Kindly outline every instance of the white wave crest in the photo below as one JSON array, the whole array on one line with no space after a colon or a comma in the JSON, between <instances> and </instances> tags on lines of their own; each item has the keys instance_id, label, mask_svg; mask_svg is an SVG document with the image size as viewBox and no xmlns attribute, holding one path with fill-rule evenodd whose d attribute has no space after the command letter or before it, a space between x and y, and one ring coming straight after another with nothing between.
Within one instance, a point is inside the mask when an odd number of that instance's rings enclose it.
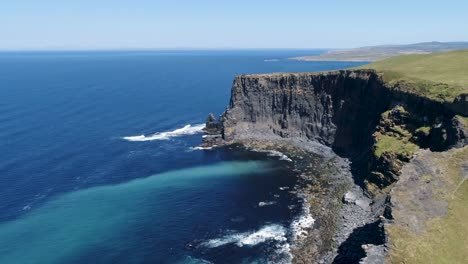
<instances>
[{"instance_id":1,"label":"white wave crest","mask_svg":"<svg viewBox=\"0 0 468 264\"><path fill-rule=\"evenodd\" d=\"M190 150L209 150L214 149L212 148L217 146L215 145L214 145L210 147L203 147L199 146L195 147L191 147Z\"/></svg>"},{"instance_id":2,"label":"white wave crest","mask_svg":"<svg viewBox=\"0 0 468 264\"><path fill-rule=\"evenodd\" d=\"M298 217L292 222L290 227L293 239L295 241L304 239L308 234L308 230L313 227L315 220L312 216L310 212L310 206L308 202L304 202L302 214Z\"/></svg>"},{"instance_id":3,"label":"white wave crest","mask_svg":"<svg viewBox=\"0 0 468 264\"><path fill-rule=\"evenodd\" d=\"M291 252L291 245L288 243L283 243L279 245L278 245L276 251L275 249L275 253L281 258L275 260L275 262L268 262L266 263L285 264L291 264L293 259L293 256Z\"/></svg>"},{"instance_id":4,"label":"white wave crest","mask_svg":"<svg viewBox=\"0 0 468 264\"><path fill-rule=\"evenodd\" d=\"M162 140L166 140L175 137L186 135L191 135L202 132L202 130L205 126L205 124L198 124L193 126L189 124L181 128L171 131L163 132L159 132L152 135L146 136L145 135L131 136L123 137L123 139L130 141L138 141L140 142L145 141Z\"/></svg>"},{"instance_id":5,"label":"white wave crest","mask_svg":"<svg viewBox=\"0 0 468 264\"><path fill-rule=\"evenodd\" d=\"M287 241L286 234L286 230L283 226L276 224L270 224L272 225L267 225L256 231L252 232L246 232L233 234L224 236L220 238L212 239L206 242L202 243L203 246L210 248L214 248L225 245L230 244L234 244L239 247L248 246L254 246L258 244L263 243L267 241L276 241L283 242Z\"/></svg>"},{"instance_id":6,"label":"white wave crest","mask_svg":"<svg viewBox=\"0 0 468 264\"><path fill-rule=\"evenodd\" d=\"M273 157L277 157L280 159L278 160L283 160L287 161L292 162L293 160L283 153L279 151L273 150L268 150L252 149L252 151L263 153L267 153L268 156Z\"/></svg>"},{"instance_id":7,"label":"white wave crest","mask_svg":"<svg viewBox=\"0 0 468 264\"><path fill-rule=\"evenodd\" d=\"M258 205L260 207L266 206L273 205L277 203L276 201L268 201L264 202L259 202Z\"/></svg>"}]
</instances>

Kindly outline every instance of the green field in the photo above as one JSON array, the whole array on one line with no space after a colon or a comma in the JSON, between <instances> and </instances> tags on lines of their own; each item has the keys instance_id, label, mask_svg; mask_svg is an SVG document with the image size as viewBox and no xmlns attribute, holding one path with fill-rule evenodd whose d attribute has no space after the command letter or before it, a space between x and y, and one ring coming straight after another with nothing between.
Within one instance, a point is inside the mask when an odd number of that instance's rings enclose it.
<instances>
[{"instance_id":1,"label":"green field","mask_svg":"<svg viewBox=\"0 0 468 264\"><path fill-rule=\"evenodd\" d=\"M435 217L426 221L424 231L419 234L414 233L405 225L398 222L398 208L395 213L396 218L393 224L387 225L386 230L390 239L390 251L388 263L409 263L413 264L439 263L450 264L467 263L468 255L468 214L468 183L463 175L463 169L467 164L466 158L468 154L468 146L455 151L447 157L442 155L434 160L438 168L443 168L439 174L433 175L425 175L421 178L422 184L427 185L435 178L439 181L445 182L442 189L434 184L432 190L432 195L438 195L438 201L446 202L448 206L448 210L445 216L439 217ZM413 218L423 221L424 201L403 200L411 196L407 192L416 191L407 189L403 192L401 191L393 194L400 200L404 202L406 206L411 204L416 206L410 213Z\"/></svg>"},{"instance_id":2,"label":"green field","mask_svg":"<svg viewBox=\"0 0 468 264\"><path fill-rule=\"evenodd\" d=\"M408 55L391 58L356 68L357 69L373 69L380 73L387 84L440 101L447 101L451 102L457 96L464 93L468 93L468 50L455 51L418 55Z\"/></svg>"}]
</instances>

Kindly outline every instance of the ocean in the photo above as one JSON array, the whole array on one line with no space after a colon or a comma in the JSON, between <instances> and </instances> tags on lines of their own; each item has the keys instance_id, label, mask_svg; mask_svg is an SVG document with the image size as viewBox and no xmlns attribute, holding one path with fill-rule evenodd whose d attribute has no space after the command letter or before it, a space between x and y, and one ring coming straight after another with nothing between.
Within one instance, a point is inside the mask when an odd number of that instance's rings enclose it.
<instances>
[{"instance_id":1,"label":"ocean","mask_svg":"<svg viewBox=\"0 0 468 264\"><path fill-rule=\"evenodd\" d=\"M319 54L325 50L213 50L173 51L106 51L0 52L0 264L45 263L287 263L291 257L288 250L294 228L304 217L301 210L290 210L291 204L300 208L301 201L289 191L297 182L289 161L268 153L247 151L238 146L208 150L197 149L203 134L201 129L209 112L220 115L228 104L232 79L236 74L334 70L360 65L355 62L306 62L287 60L288 57Z\"/></svg>"}]
</instances>

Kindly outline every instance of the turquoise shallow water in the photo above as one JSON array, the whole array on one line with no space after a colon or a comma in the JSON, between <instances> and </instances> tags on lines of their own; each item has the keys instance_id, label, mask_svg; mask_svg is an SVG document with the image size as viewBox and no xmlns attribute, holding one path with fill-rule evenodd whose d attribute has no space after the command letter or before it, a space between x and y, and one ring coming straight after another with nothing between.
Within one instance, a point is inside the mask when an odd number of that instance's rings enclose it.
<instances>
[{"instance_id":1,"label":"turquoise shallow water","mask_svg":"<svg viewBox=\"0 0 468 264\"><path fill-rule=\"evenodd\" d=\"M298 203L297 199L282 187L291 187L296 183L287 162L266 154L247 152L240 149L193 150L201 141L200 125L210 111L220 115L228 103L233 78L236 74L290 71L322 71L356 66L360 63L289 61L288 57L323 53L319 50L266 50L232 51L40 52L0 53L0 263L174 263L187 262L236 263L265 262L272 256L280 256L289 236L289 225L300 212L287 207Z\"/></svg>"},{"instance_id":2,"label":"turquoise shallow water","mask_svg":"<svg viewBox=\"0 0 468 264\"><path fill-rule=\"evenodd\" d=\"M218 188L221 181L225 185L232 181L234 177L245 177L270 171L264 162L231 162L163 173L116 185L95 187L52 197L49 201L15 221L0 224L0 263L70 263L91 251L95 251L103 245L115 249L125 246L128 242L126 237L136 229L144 227L148 221L147 216L152 214L151 211L160 213L170 210L194 210L197 205L186 195L180 192L209 191L213 188ZM150 221L161 234L172 231L160 228L166 224L168 214L160 214ZM178 203L168 202L172 199L178 199ZM203 214L207 211L201 211L197 213Z\"/></svg>"}]
</instances>

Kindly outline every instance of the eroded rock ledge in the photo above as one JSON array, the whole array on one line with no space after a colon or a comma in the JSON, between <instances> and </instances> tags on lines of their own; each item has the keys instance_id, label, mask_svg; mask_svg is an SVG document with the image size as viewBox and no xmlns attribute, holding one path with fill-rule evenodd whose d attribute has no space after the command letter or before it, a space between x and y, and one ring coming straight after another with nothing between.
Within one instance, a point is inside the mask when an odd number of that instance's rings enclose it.
<instances>
[{"instance_id":1,"label":"eroded rock ledge","mask_svg":"<svg viewBox=\"0 0 468 264\"><path fill-rule=\"evenodd\" d=\"M453 147L461 147L467 144L468 131L466 125L468 103L466 94L460 95L452 102L440 102L406 91L397 85L390 86L385 83L381 75L372 70L343 70L323 73L286 73L251 75L240 75L234 79L229 106L218 121L209 118L211 134L220 134L223 142L241 142L247 140L269 141L279 138L304 140L310 142L317 142L332 149L338 155L351 161L351 171L354 182L373 199L371 206L374 222L367 224L363 230L355 230L346 241L336 246L335 251L345 250L334 259L334 263L352 263L346 252L346 248L360 246L370 255L362 261L376 260L382 251L364 243L361 236L372 237L369 232L381 232L381 222L392 218L389 193L393 184L398 181L402 166L411 160L414 153L420 148L435 151L444 151ZM221 144L219 136L213 144L209 136L204 145ZM355 262L364 256L353 256ZM316 259L331 261L323 256ZM324 252L331 249L320 249ZM320 152L320 146L315 151Z\"/></svg>"},{"instance_id":2,"label":"eroded rock ledge","mask_svg":"<svg viewBox=\"0 0 468 264\"><path fill-rule=\"evenodd\" d=\"M456 109L468 109L468 102L465 97L458 98L452 103L443 103L403 91L397 87L388 87L377 73L371 70L360 70L348 71L344 70L324 73L287 73L252 75L243 75L236 77L233 84L229 106L220 119L223 139L227 141L249 138L260 138L267 139L273 134L286 138L303 138L321 143L332 148L335 152L353 161L356 181L368 189L376 187L382 189L398 179L398 172L402 162L406 162L417 148L429 148L436 151L443 151L452 146L466 144L467 132L465 127L457 118L457 114L466 115Z\"/></svg>"}]
</instances>

